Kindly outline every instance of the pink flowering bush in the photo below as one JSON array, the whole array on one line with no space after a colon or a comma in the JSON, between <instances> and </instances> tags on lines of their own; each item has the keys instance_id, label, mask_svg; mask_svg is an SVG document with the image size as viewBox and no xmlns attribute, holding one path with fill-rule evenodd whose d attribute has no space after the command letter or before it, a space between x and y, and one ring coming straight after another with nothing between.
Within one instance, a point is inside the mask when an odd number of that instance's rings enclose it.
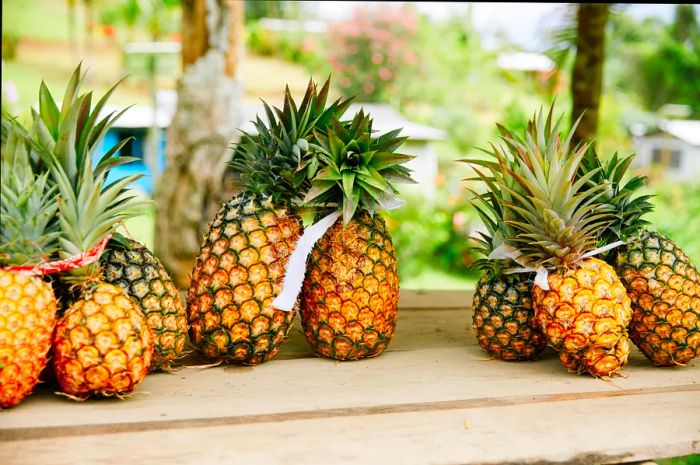
<instances>
[{"instance_id":1,"label":"pink flowering bush","mask_svg":"<svg viewBox=\"0 0 700 465\"><path fill-rule=\"evenodd\" d=\"M400 73L404 73L416 64L417 56L412 49L412 42L417 33L418 15L408 8L383 5L379 8L369 10L357 9L351 19L334 24L329 34L328 60L332 68L335 79L340 91L347 96L358 95L358 101L378 101L385 100L387 95L392 89Z\"/></svg>"}]
</instances>

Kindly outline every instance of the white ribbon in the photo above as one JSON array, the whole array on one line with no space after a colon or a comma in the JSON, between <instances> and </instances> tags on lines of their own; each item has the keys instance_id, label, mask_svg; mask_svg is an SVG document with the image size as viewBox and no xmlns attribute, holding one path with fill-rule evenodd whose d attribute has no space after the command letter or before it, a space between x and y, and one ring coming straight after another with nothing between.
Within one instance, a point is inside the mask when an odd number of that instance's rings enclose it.
<instances>
[{"instance_id":1,"label":"white ribbon","mask_svg":"<svg viewBox=\"0 0 700 465\"><path fill-rule=\"evenodd\" d=\"M335 222L342 215L339 210L328 215L309 227L305 229L304 233L296 244L288 262L286 270L281 293L275 298L272 304L274 308L283 311L291 311L293 310L302 286L305 275L307 259L315 244Z\"/></svg>"},{"instance_id":2,"label":"white ribbon","mask_svg":"<svg viewBox=\"0 0 700 465\"><path fill-rule=\"evenodd\" d=\"M548 283L548 269L542 266L535 268L524 266L517 268L511 268L504 271L505 274L524 273L536 273L534 283L545 291L551 290ZM521 254L521 252L510 246L503 244L493 250L487 259L499 259L510 258L519 263L518 258ZM597 248L580 256L575 262L594 256L612 249L626 243L620 240L602 247Z\"/></svg>"}]
</instances>

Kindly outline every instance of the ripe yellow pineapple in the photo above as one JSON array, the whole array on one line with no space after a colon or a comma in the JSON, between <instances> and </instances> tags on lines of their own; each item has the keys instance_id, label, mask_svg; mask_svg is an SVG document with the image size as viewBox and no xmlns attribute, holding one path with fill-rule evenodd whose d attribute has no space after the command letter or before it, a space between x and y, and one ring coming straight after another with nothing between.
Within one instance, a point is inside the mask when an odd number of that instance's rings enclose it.
<instances>
[{"instance_id":1,"label":"ripe yellow pineapple","mask_svg":"<svg viewBox=\"0 0 700 465\"><path fill-rule=\"evenodd\" d=\"M158 259L144 245L116 234L109 243L100 260L106 282L115 285L124 290L136 302L146 318L154 336L154 356L151 369L168 369L172 361L184 355L187 336L187 314L180 295L173 281Z\"/></svg>"},{"instance_id":2,"label":"ripe yellow pineapple","mask_svg":"<svg viewBox=\"0 0 700 465\"><path fill-rule=\"evenodd\" d=\"M318 93L314 83L310 82L302 103L298 108L287 88L283 110L273 110L265 104L267 125L259 117L255 123L257 135L245 135L235 150L232 166L240 174L245 186L244 191L223 206L210 225L194 268L187 300L191 339L197 349L210 359L254 365L268 360L278 352L287 335L295 314L277 309L271 303L281 291L287 262L302 232L302 222L294 206L301 192L308 188L308 178L317 168L315 161L307 159L309 145L314 139L313 129L325 129L331 117L342 115L350 101L337 101L325 107L330 83L328 80Z\"/></svg>"},{"instance_id":3,"label":"ripe yellow pineapple","mask_svg":"<svg viewBox=\"0 0 700 465\"><path fill-rule=\"evenodd\" d=\"M56 250L55 189L47 184L47 175L35 175L32 169L27 141L20 133L20 129L2 115L3 136L0 166L0 181L2 188L0 199L0 267L31 266L47 259ZM57 302L51 285L39 276L32 276L0 268L0 408L7 408L16 405L33 390L46 363L56 319Z\"/></svg>"},{"instance_id":4,"label":"ripe yellow pineapple","mask_svg":"<svg viewBox=\"0 0 700 465\"><path fill-rule=\"evenodd\" d=\"M148 372L153 352L153 335L140 309L120 288L110 284L100 283L85 287L79 300L70 306L57 325L54 338L54 370L62 391L77 398L86 398L95 394L107 396L129 394Z\"/></svg>"},{"instance_id":5,"label":"ripe yellow pineapple","mask_svg":"<svg viewBox=\"0 0 700 465\"><path fill-rule=\"evenodd\" d=\"M59 257L65 259L81 254L96 254L120 221L138 214L144 203L136 199L126 187L139 176L129 176L108 185L106 179L111 167L130 162L130 158L117 156L118 150L128 141L123 141L113 148L93 167L93 155L98 143L119 115L109 115L100 121L99 114L111 91L91 109L92 93L78 95L82 77L80 65L74 73L67 88L60 111L47 88L42 84L39 99L40 113L34 112L33 134L40 155L58 189L58 213L60 220ZM64 393L82 399L95 395L125 395L147 375L153 353L153 337L143 314L135 303L118 287L103 282L99 260L60 274L61 282L76 289L77 299L72 302L59 321L54 337L54 373Z\"/></svg>"},{"instance_id":6,"label":"ripe yellow pineapple","mask_svg":"<svg viewBox=\"0 0 700 465\"><path fill-rule=\"evenodd\" d=\"M648 195L634 195L646 182L643 177L631 177L626 183L623 179L634 157L620 157L616 154L604 164L593 150L587 153L579 173L581 177L592 170L597 170L589 182L593 184L606 184L607 188L601 198L613 208L615 218L602 233L602 240L608 244L623 239L627 244L610 252L608 261L615 269L631 298L633 313L629 329L631 338L645 356L659 366L684 365L700 354L700 276L689 258L675 243L661 233L646 230L643 215L652 210Z\"/></svg>"},{"instance_id":7,"label":"ripe yellow pineapple","mask_svg":"<svg viewBox=\"0 0 700 465\"><path fill-rule=\"evenodd\" d=\"M495 169L503 173L502 177L514 180L519 189L510 189L511 200L503 204L510 216L507 222L514 232L504 240L519 251L518 261L534 269L550 268L547 281L537 281L533 288L533 303L536 319L551 346L559 351L562 362L572 370L598 376L609 376L620 370L627 362L629 347L627 329L631 316L630 300L614 270L603 261L586 255L596 249L598 236L610 221L610 209L598 200L604 185L586 186L594 171L578 179L576 174L587 147L570 148L570 136L564 139L558 132L560 121L552 125L552 110L545 116L543 112L529 122L525 137L517 137L502 127L502 138L505 148L496 148L493 153L498 162ZM509 187L495 178L504 190Z\"/></svg>"},{"instance_id":8,"label":"ripe yellow pineapple","mask_svg":"<svg viewBox=\"0 0 700 465\"><path fill-rule=\"evenodd\" d=\"M388 180L410 182L409 170L400 165L413 157L394 152L406 139L398 136L398 130L373 138L372 120L361 110L351 122L343 123L335 120L325 135L318 133L318 160L322 168L312 182L313 187L306 195L305 201L323 208L342 208L342 215L315 245L308 262L306 276L302 288L301 315L305 335L312 348L318 355L343 360L351 360L379 355L387 346L393 336L397 319L399 286L396 260L390 236L383 219L375 210L396 202L395 190Z\"/></svg>"}]
</instances>

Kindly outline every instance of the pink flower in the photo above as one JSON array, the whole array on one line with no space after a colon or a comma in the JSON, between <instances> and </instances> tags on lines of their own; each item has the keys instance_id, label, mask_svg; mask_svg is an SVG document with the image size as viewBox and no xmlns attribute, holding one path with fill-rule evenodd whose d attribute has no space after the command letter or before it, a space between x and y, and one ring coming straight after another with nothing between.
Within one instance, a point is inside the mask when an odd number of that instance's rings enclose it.
<instances>
[{"instance_id":1,"label":"pink flower","mask_svg":"<svg viewBox=\"0 0 700 465\"><path fill-rule=\"evenodd\" d=\"M366 94L370 94L374 91L375 87L371 82L368 81L363 84L363 89Z\"/></svg>"},{"instance_id":2,"label":"pink flower","mask_svg":"<svg viewBox=\"0 0 700 465\"><path fill-rule=\"evenodd\" d=\"M391 79L392 75L391 71L387 68L383 67L379 69L378 74L381 80L387 81Z\"/></svg>"},{"instance_id":3,"label":"pink flower","mask_svg":"<svg viewBox=\"0 0 700 465\"><path fill-rule=\"evenodd\" d=\"M302 50L307 53L309 53L313 52L316 48L316 44L314 40L310 38L306 37L302 42Z\"/></svg>"},{"instance_id":4,"label":"pink flower","mask_svg":"<svg viewBox=\"0 0 700 465\"><path fill-rule=\"evenodd\" d=\"M383 57L381 53L377 52L376 52L372 54L372 61L373 63L378 65L379 64L383 61Z\"/></svg>"}]
</instances>

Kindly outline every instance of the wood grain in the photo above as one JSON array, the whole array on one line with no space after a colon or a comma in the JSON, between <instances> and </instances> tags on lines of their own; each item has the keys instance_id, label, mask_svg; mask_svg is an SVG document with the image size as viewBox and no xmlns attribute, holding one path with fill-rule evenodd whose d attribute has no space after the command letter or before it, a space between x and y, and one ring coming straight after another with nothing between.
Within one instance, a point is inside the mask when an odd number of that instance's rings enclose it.
<instances>
[{"instance_id":1,"label":"wood grain","mask_svg":"<svg viewBox=\"0 0 700 465\"><path fill-rule=\"evenodd\" d=\"M682 368L656 368L635 350L622 376L608 381L567 373L551 350L536 362L508 363L489 359L478 347L469 327L472 318L467 308L450 307L470 296L436 293L408 301L415 307L400 310L396 337L383 355L374 359L340 363L313 356L297 323L278 357L257 367L229 366L185 368L175 372L150 374L129 400L99 399L78 403L55 395L44 385L18 407L0 413L0 464L67 463L249 463L259 464L296 463L390 463L405 464L556 463L566 461L585 464L630 461L700 452L700 366L696 360ZM419 308L429 300L444 302L445 308ZM193 355L187 363L204 363Z\"/></svg>"}]
</instances>

